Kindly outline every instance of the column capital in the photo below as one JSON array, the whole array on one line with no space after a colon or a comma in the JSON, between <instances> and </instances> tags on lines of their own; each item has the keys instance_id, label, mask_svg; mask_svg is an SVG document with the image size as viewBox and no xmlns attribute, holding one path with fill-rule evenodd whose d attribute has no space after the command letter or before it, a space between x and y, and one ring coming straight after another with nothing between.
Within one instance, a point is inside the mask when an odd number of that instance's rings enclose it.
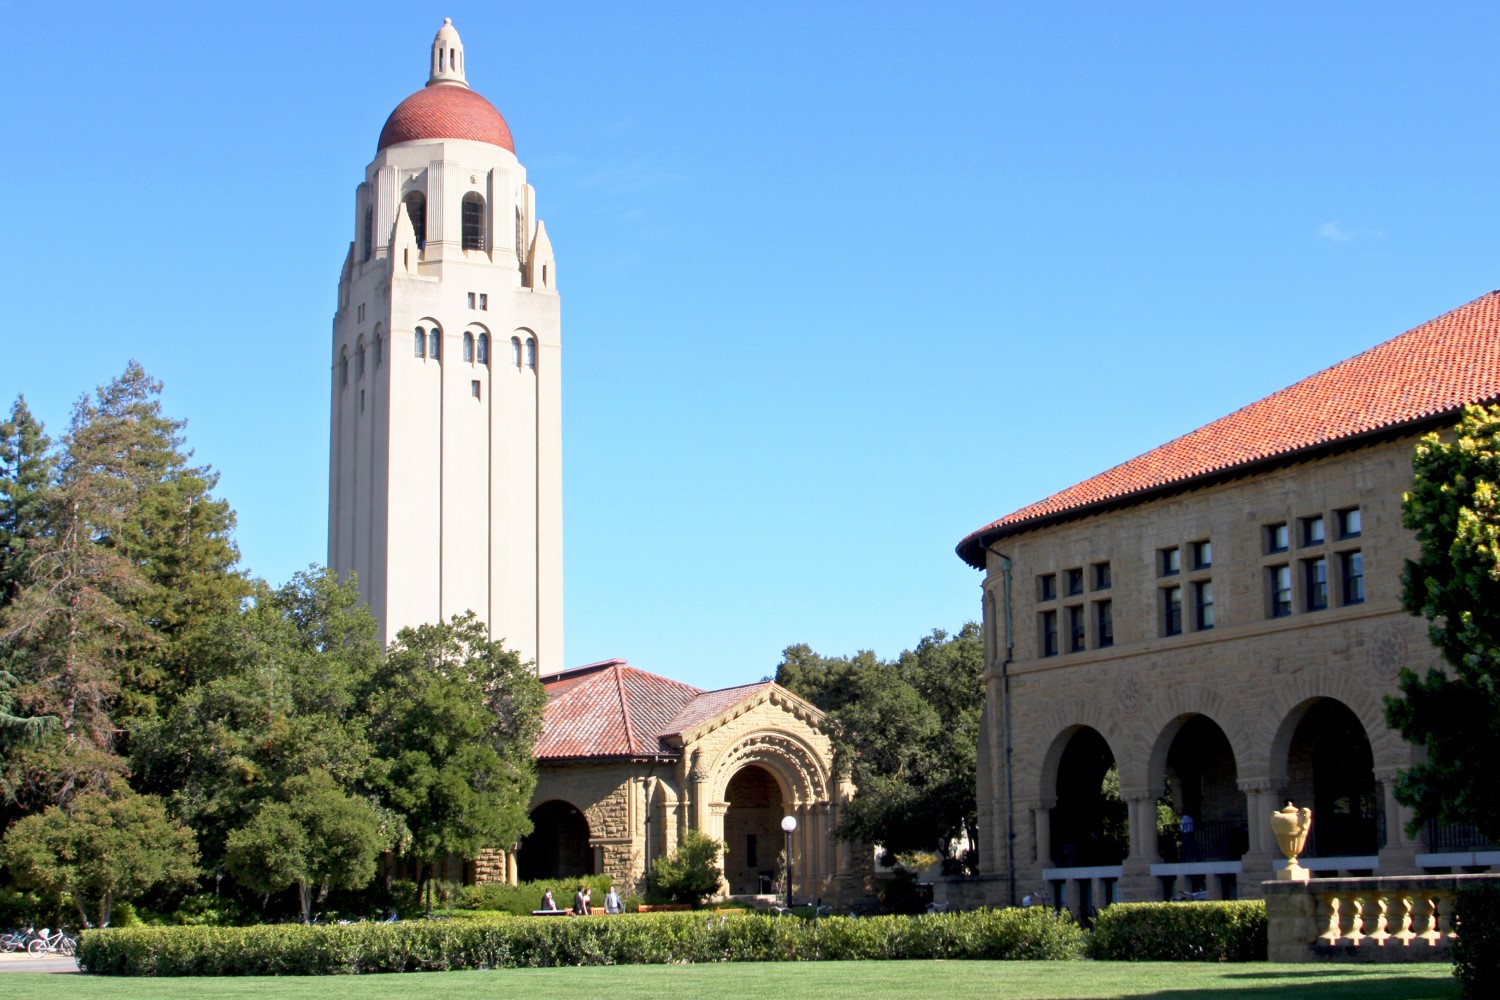
<instances>
[{"instance_id":1,"label":"column capital","mask_svg":"<svg viewBox=\"0 0 1500 1000\"><path fill-rule=\"evenodd\" d=\"M1247 794L1260 794L1269 793L1275 786L1269 778L1249 778L1238 780L1236 784L1239 790Z\"/></svg>"}]
</instances>

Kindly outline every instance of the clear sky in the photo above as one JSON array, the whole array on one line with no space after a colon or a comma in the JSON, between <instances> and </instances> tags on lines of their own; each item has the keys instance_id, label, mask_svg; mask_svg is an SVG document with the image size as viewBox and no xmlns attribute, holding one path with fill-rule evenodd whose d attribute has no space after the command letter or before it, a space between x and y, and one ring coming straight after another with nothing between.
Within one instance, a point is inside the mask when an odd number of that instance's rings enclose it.
<instances>
[{"instance_id":1,"label":"clear sky","mask_svg":"<svg viewBox=\"0 0 1500 1000\"><path fill-rule=\"evenodd\" d=\"M470 83L506 115L556 251L563 308L566 645L570 665L611 657L707 687L744 683L773 672L785 645L893 656L936 626L951 631L979 613L980 576L952 553L965 533L1500 286L1499 4L1489 3L721 3L717 2L48 4L0 0L6 238L0 241L0 405L22 393L58 437L75 398L137 360L166 384L165 403L239 515L238 540L247 569L276 583L326 556L329 345L338 271L355 228L353 195L389 110L426 81L429 42L446 15L463 35Z\"/></svg>"}]
</instances>

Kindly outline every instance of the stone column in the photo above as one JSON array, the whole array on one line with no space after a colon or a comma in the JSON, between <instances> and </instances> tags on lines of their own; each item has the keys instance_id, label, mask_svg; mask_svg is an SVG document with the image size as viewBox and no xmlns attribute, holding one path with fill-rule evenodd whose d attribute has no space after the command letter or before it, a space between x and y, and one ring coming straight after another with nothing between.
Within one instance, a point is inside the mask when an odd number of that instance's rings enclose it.
<instances>
[{"instance_id":1,"label":"stone column","mask_svg":"<svg viewBox=\"0 0 1500 1000\"><path fill-rule=\"evenodd\" d=\"M1036 860L1041 868L1053 867L1054 861L1051 850L1050 812L1056 805L1056 799L1038 800L1032 808L1035 841L1034 848Z\"/></svg>"},{"instance_id":2,"label":"stone column","mask_svg":"<svg viewBox=\"0 0 1500 1000\"><path fill-rule=\"evenodd\" d=\"M1420 842L1406 836L1405 825L1414 817L1410 810L1400 804L1395 797L1395 785L1399 770L1393 767L1376 770L1375 777L1381 787L1386 839L1384 846L1379 849L1379 875L1396 875L1416 873L1416 858Z\"/></svg>"},{"instance_id":3,"label":"stone column","mask_svg":"<svg viewBox=\"0 0 1500 1000\"><path fill-rule=\"evenodd\" d=\"M1239 880L1239 895L1249 899L1264 898L1261 883L1275 877L1274 862L1282 857L1270 827L1270 815L1280 803L1274 802L1274 790L1269 778L1252 778L1237 781L1238 788L1246 795L1248 838L1248 849L1241 859L1242 871Z\"/></svg>"},{"instance_id":4,"label":"stone column","mask_svg":"<svg viewBox=\"0 0 1500 1000\"><path fill-rule=\"evenodd\" d=\"M1129 843L1129 854L1124 861L1119 885L1121 901L1139 901L1155 899L1157 895L1155 879L1150 870L1151 865L1160 861L1156 835L1156 796L1134 789L1127 791L1122 788L1122 796L1127 804Z\"/></svg>"}]
</instances>

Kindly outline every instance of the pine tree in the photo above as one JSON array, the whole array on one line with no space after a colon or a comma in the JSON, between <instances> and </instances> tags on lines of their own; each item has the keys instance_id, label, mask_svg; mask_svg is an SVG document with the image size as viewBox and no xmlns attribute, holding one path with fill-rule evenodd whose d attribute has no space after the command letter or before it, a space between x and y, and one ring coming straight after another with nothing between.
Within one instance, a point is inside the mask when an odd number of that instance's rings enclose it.
<instances>
[{"instance_id":1,"label":"pine tree","mask_svg":"<svg viewBox=\"0 0 1500 1000\"><path fill-rule=\"evenodd\" d=\"M44 507L57 465L51 443L40 422L31 413L22 395L14 403L9 419L0 423L0 609L9 604L22 585L26 569L28 544L44 531Z\"/></svg>"}]
</instances>

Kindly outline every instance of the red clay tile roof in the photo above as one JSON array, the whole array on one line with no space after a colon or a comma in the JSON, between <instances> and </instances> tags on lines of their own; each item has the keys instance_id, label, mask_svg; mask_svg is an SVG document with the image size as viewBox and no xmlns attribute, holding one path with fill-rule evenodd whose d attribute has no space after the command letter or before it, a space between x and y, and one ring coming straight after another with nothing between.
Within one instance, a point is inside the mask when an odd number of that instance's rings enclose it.
<instances>
[{"instance_id":1,"label":"red clay tile roof","mask_svg":"<svg viewBox=\"0 0 1500 1000\"><path fill-rule=\"evenodd\" d=\"M423 139L462 139L483 142L502 147L514 153L513 140L507 122L487 99L466 87L449 84L433 84L412 94L400 103L387 119L379 138L377 151L398 143Z\"/></svg>"},{"instance_id":2,"label":"red clay tile roof","mask_svg":"<svg viewBox=\"0 0 1500 1000\"><path fill-rule=\"evenodd\" d=\"M537 760L572 760L597 757L677 756L678 750L663 739L709 720L771 684L767 682L709 692L631 667L625 660L615 659L541 677L548 697L542 732L534 747Z\"/></svg>"},{"instance_id":3,"label":"red clay tile roof","mask_svg":"<svg viewBox=\"0 0 1500 1000\"><path fill-rule=\"evenodd\" d=\"M1090 508L1123 506L1246 466L1344 442L1363 435L1418 424L1470 404L1500 400L1500 292L1493 292L1107 471L1014 512L966 536L957 546L957 554L976 569L985 565L984 547L992 541Z\"/></svg>"}]
</instances>

